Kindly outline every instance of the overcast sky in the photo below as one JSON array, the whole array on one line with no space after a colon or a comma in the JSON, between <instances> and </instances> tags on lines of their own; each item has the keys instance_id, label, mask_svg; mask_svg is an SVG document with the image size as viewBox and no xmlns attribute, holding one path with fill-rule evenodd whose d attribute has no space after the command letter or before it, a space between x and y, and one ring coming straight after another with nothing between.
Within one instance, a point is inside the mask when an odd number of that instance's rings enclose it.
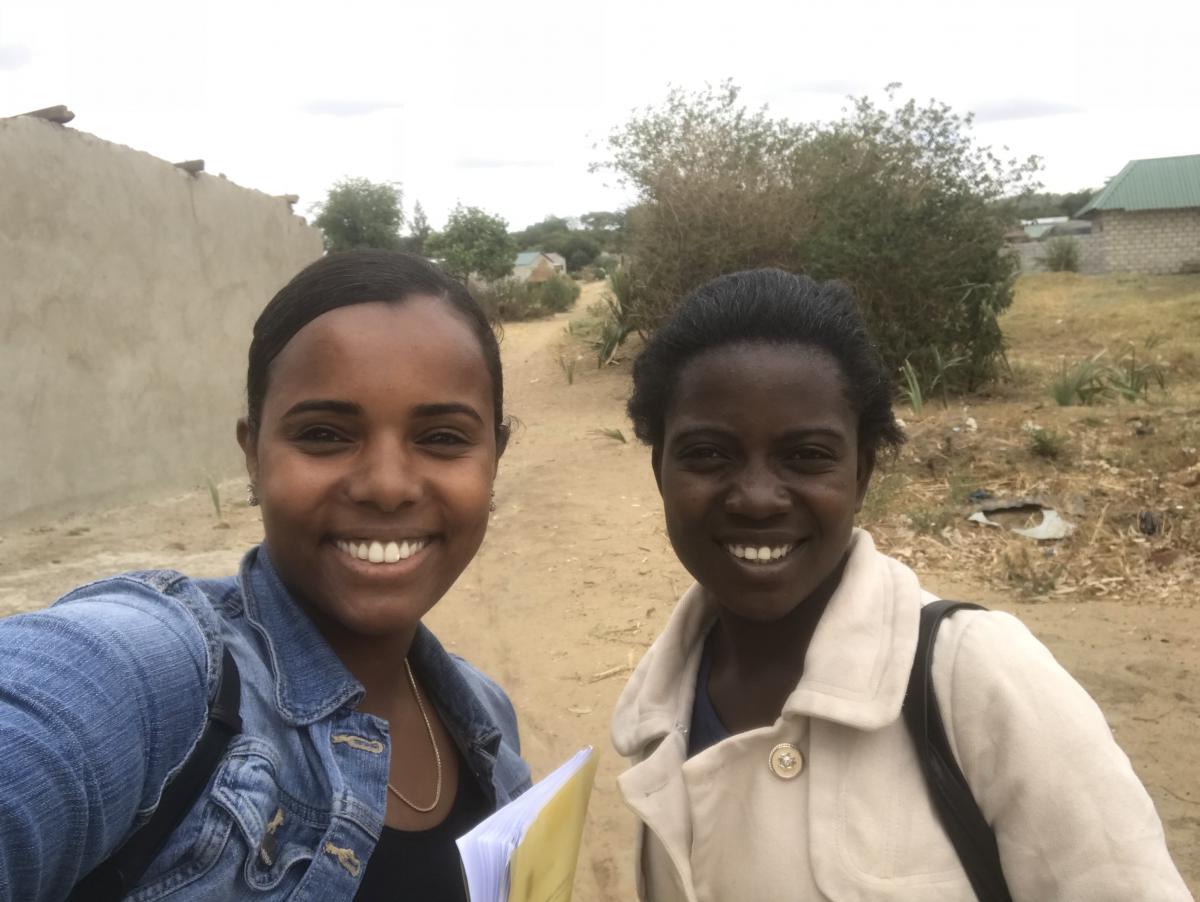
<instances>
[{"instance_id":1,"label":"overcast sky","mask_svg":"<svg viewBox=\"0 0 1200 902\"><path fill-rule=\"evenodd\" d=\"M304 212L340 177L359 176L402 184L407 211L419 199L437 227L456 202L482 207L519 228L545 217L621 207L630 197L586 166L603 155L598 143L635 108L660 102L671 83L690 88L732 77L748 102L801 122L837 118L848 94L868 93L881 100L886 83L903 82L903 96L938 99L976 115L978 139L1016 155L1041 154L1047 190L1064 191L1100 185L1132 158L1200 153L1200 1L973 2L834 0L769 3L758 0L579 3L426 2L168 2L0 0L0 117L64 102L77 114L71 127L175 161L203 157L209 171L272 194L299 193Z\"/></svg>"}]
</instances>

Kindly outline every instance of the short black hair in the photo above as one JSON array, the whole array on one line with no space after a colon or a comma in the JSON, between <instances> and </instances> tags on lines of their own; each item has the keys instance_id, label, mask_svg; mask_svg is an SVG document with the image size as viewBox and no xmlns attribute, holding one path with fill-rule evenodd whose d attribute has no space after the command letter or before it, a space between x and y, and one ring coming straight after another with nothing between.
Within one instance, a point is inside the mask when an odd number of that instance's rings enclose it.
<instances>
[{"instance_id":1,"label":"short black hair","mask_svg":"<svg viewBox=\"0 0 1200 902\"><path fill-rule=\"evenodd\" d=\"M489 319L464 285L421 256L394 251L363 249L330 254L309 265L289 281L266 306L255 323L249 353L247 381L247 423L251 436L257 436L267 388L269 365L301 328L322 314L341 307L380 301L399 303L415 295L429 295L441 299L466 321L478 339L492 384L497 450L501 454L508 441L509 426L503 415L503 378L498 340Z\"/></svg>"},{"instance_id":2,"label":"short black hair","mask_svg":"<svg viewBox=\"0 0 1200 902\"><path fill-rule=\"evenodd\" d=\"M843 374L848 402L858 414L858 448L873 463L881 446L896 450L905 440L892 409L892 383L877 350L870 341L853 293L847 285L835 281L823 282L777 269L757 269L728 274L712 280L690 293L665 323L650 338L633 366L633 389L626 408L638 438L660 452L664 438L666 414L682 367L703 352L730 344L759 343L819 348L832 356Z\"/></svg>"}]
</instances>

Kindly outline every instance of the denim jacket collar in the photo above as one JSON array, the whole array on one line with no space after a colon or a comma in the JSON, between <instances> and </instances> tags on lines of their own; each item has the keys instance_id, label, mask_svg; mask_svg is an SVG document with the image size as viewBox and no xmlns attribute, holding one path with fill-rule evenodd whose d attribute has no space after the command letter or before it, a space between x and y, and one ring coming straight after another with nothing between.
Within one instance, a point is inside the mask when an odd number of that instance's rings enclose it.
<instances>
[{"instance_id":1,"label":"denim jacket collar","mask_svg":"<svg viewBox=\"0 0 1200 902\"><path fill-rule=\"evenodd\" d=\"M328 716L341 707L357 705L365 692L361 684L351 675L281 581L263 544L245 554L240 572L246 615L266 646L275 679L275 704L282 717L291 725L308 725ZM472 757L481 753L493 762L498 753L502 733L459 668L430 630L419 624L410 652L410 663L428 685L438 710L453 735L461 739L464 753Z\"/></svg>"},{"instance_id":2,"label":"denim jacket collar","mask_svg":"<svg viewBox=\"0 0 1200 902\"><path fill-rule=\"evenodd\" d=\"M431 689L439 713L452 734L461 738L465 746L462 751L470 758L482 753L491 763L497 757L502 734L494 719L484 707L457 664L444 649L435 635L422 624L418 626L410 651L410 661L414 669Z\"/></svg>"},{"instance_id":3,"label":"denim jacket collar","mask_svg":"<svg viewBox=\"0 0 1200 902\"><path fill-rule=\"evenodd\" d=\"M242 561L239 574L247 619L256 630L267 649L270 665L275 678L275 705L286 722L296 726L309 725L328 716L341 707L357 705L364 693L363 687L348 671L281 581L271 562L265 545L259 545L247 552Z\"/></svg>"}]
</instances>

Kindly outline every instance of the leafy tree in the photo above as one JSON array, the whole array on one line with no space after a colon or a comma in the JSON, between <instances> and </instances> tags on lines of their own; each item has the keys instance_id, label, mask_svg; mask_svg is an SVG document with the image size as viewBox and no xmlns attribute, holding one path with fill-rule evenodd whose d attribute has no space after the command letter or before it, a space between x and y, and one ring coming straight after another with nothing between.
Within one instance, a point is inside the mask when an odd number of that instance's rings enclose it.
<instances>
[{"instance_id":1,"label":"leafy tree","mask_svg":"<svg viewBox=\"0 0 1200 902\"><path fill-rule=\"evenodd\" d=\"M1024 188L1036 170L1037 160L1002 162L970 137L971 120L934 101L921 108L912 101L886 109L865 98L856 99L840 120L822 124L797 124L739 104L737 87L730 82L695 93L672 89L664 105L639 112L608 138L609 159L593 168L609 168L637 192L638 201L628 214L633 262L626 312L634 329L653 330L686 292L720 273L757 266L778 266L821 279L839 278L854 286L869 325L887 361L897 368L907 360L933 376L938 361L955 360L952 376L961 387L973 388L990 376L1004 349L996 316L1011 303L1014 263L1001 251L1011 212L997 201Z\"/></svg>"},{"instance_id":2,"label":"leafy tree","mask_svg":"<svg viewBox=\"0 0 1200 902\"><path fill-rule=\"evenodd\" d=\"M604 251L619 253L625 249L626 230L628 219L628 211L613 212L605 211L592 211L580 217L581 223L599 243Z\"/></svg>"},{"instance_id":3,"label":"leafy tree","mask_svg":"<svg viewBox=\"0 0 1200 902\"><path fill-rule=\"evenodd\" d=\"M542 221L513 234L513 239L519 249L561 253L560 247L570 233L568 219L552 215L547 217Z\"/></svg>"},{"instance_id":4,"label":"leafy tree","mask_svg":"<svg viewBox=\"0 0 1200 902\"><path fill-rule=\"evenodd\" d=\"M393 249L400 246L399 230L403 222L402 193L398 186L390 183L374 183L364 178L349 178L338 182L329 190L326 200L320 205L313 223L322 230L326 251L333 252L362 248L376 248Z\"/></svg>"},{"instance_id":5,"label":"leafy tree","mask_svg":"<svg viewBox=\"0 0 1200 902\"><path fill-rule=\"evenodd\" d=\"M459 206L451 213L444 231L430 237L426 245L430 253L440 258L445 269L463 281L473 274L487 281L492 281L507 277L513 271L516 246L508 234L506 221L474 207Z\"/></svg>"},{"instance_id":6,"label":"leafy tree","mask_svg":"<svg viewBox=\"0 0 1200 902\"><path fill-rule=\"evenodd\" d=\"M401 247L408 252L422 256L426 256L426 245L434 232L419 200L414 206L412 218L409 228L409 234L401 240Z\"/></svg>"},{"instance_id":7,"label":"leafy tree","mask_svg":"<svg viewBox=\"0 0 1200 902\"><path fill-rule=\"evenodd\" d=\"M1014 198L1007 198L1005 202L1011 206L1014 217L1023 220L1062 216L1073 217L1097 193L1098 189L1084 189L1079 191L1060 194L1044 192L1030 193Z\"/></svg>"}]
</instances>

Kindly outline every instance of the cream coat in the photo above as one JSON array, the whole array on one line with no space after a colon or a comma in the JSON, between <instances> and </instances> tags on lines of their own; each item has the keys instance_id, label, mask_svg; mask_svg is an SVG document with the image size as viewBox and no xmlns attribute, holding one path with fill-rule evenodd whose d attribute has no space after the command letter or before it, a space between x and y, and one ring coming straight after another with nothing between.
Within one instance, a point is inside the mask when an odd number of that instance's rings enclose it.
<instances>
[{"instance_id":1,"label":"cream coat","mask_svg":"<svg viewBox=\"0 0 1200 902\"><path fill-rule=\"evenodd\" d=\"M703 638L716 615L695 586L682 597L666 628L636 669L615 710L612 733L617 750L636 763L618 779L621 794L638 817L639 898L653 902L758 902L767 900L918 901L974 899L957 857L934 813L900 711L916 646L920 606L932 599L909 568L877 552L868 533L855 529L845 574L812 639L803 675L774 725L735 735L687 761L686 741ZM1000 612L959 612L941 624L934 662L934 686L956 757L996 835L1006 877L1016 902L1191 899L1169 856L1155 809L1094 702L1017 619ZM790 781L776 777L767 764L771 748L786 741L802 751L804 770Z\"/></svg>"}]
</instances>

